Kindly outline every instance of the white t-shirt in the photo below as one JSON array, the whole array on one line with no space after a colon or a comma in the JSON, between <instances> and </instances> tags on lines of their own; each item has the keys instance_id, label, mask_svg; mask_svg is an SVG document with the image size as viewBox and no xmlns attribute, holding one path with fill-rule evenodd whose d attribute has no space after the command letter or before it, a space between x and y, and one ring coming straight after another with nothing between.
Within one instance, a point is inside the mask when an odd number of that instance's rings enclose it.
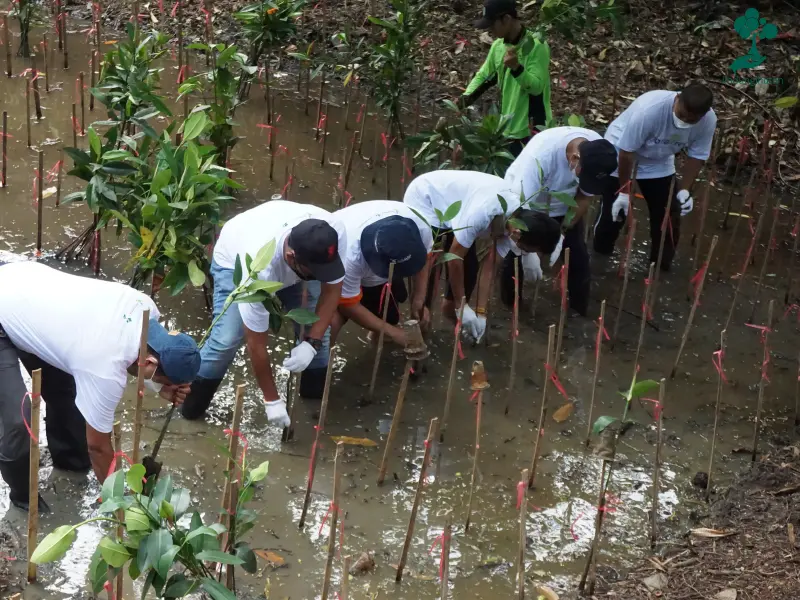
<instances>
[{"instance_id":1,"label":"white t-shirt","mask_svg":"<svg viewBox=\"0 0 800 600\"><path fill-rule=\"evenodd\" d=\"M679 129L673 125L673 104L678 92L658 90L643 93L621 114L610 125L604 137L617 147L617 151L635 152L638 165L637 178L644 179L651 179L669 176L675 173L675 154L685 149L689 157L704 160L709 159L717 118L713 110L709 110L698 123L689 128Z\"/></svg>"},{"instance_id":2,"label":"white t-shirt","mask_svg":"<svg viewBox=\"0 0 800 600\"><path fill-rule=\"evenodd\" d=\"M550 195L551 191L567 193L574 197L578 190L578 180L570 168L566 153L567 145L576 138L586 138L589 142L602 139L600 135L593 131L585 128L568 126L548 129L536 134L526 145L521 153L510 166L505 175L506 186L518 194L523 193L527 202L545 205L550 201L549 215L553 217L565 216L568 210L567 206Z\"/></svg>"},{"instance_id":3,"label":"white t-shirt","mask_svg":"<svg viewBox=\"0 0 800 600\"><path fill-rule=\"evenodd\" d=\"M137 362L144 309L150 309L150 318L158 318L160 314L154 302L146 295L123 284L67 274L38 263L26 262L0 266L0 324L13 344L21 350L33 354L50 365L73 376L76 386L76 405L88 424L101 433L112 432L115 411L127 383L127 367Z\"/></svg>"},{"instance_id":4,"label":"white t-shirt","mask_svg":"<svg viewBox=\"0 0 800 600\"><path fill-rule=\"evenodd\" d=\"M294 226L309 218L320 219L330 224L338 232L338 252L343 264L345 260L346 244L346 233L344 227L336 217L327 211L312 205L283 201L270 201L237 215L228 221L223 227L214 249L213 259L221 268L234 269L237 255L241 257L241 262L244 269L246 253L254 259L260 249L271 240L276 240L276 248L272 260L267 267L258 273L258 280L281 282L285 288L301 281L285 261L283 249L285 241ZM237 305L245 325L253 332L263 332L269 330L269 313L261 303L238 303ZM340 283L341 279L323 283Z\"/></svg>"},{"instance_id":5,"label":"white t-shirt","mask_svg":"<svg viewBox=\"0 0 800 600\"><path fill-rule=\"evenodd\" d=\"M453 230L455 238L462 247L470 248L478 238L489 238L491 221L497 216L509 217L519 206L519 195L509 191L503 179L494 175L473 171L447 170L438 170L421 175L413 180L407 189L403 200L404 204L418 212L431 227L446 228ZM516 254L522 253L507 236L497 240L497 252L504 258L511 250ZM441 221L436 213L436 209L445 215L449 206L458 201L463 202L459 211L452 219ZM506 210L504 210L497 196L502 196L506 202Z\"/></svg>"},{"instance_id":6,"label":"white t-shirt","mask_svg":"<svg viewBox=\"0 0 800 600\"><path fill-rule=\"evenodd\" d=\"M404 204L396 201L377 200L357 203L333 213L343 224L346 230L348 245L345 261L345 277L341 296L343 300L360 298L362 287L379 286L388 280L379 276L371 270L361 252L361 234L366 227L381 219L395 215L411 219L418 227L423 244L427 253L431 252L433 245L433 237L431 228L427 225L408 207Z\"/></svg>"}]
</instances>

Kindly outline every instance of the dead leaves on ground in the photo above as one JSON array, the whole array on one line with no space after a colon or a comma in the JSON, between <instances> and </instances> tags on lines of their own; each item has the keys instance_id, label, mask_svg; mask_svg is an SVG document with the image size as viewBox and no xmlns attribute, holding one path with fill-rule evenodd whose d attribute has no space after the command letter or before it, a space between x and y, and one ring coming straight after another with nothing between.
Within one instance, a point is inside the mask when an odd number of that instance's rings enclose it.
<instances>
[{"instance_id":1,"label":"dead leaves on ground","mask_svg":"<svg viewBox=\"0 0 800 600\"><path fill-rule=\"evenodd\" d=\"M363 447L376 447L378 446L377 442L367 438L358 438L346 436L331 436L331 439L336 443L342 443L348 445Z\"/></svg>"},{"instance_id":2,"label":"dead leaves on ground","mask_svg":"<svg viewBox=\"0 0 800 600\"><path fill-rule=\"evenodd\" d=\"M696 528L691 530L691 534L698 537L709 538L723 538L733 536L738 533L734 531L726 531L717 529L707 528Z\"/></svg>"}]
</instances>

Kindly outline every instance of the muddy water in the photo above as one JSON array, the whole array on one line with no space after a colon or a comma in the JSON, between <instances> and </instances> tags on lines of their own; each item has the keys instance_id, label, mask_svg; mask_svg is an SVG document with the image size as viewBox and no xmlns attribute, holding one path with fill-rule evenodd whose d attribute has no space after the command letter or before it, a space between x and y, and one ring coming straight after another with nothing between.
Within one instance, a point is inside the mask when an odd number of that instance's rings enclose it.
<instances>
[{"instance_id":1,"label":"muddy water","mask_svg":"<svg viewBox=\"0 0 800 600\"><path fill-rule=\"evenodd\" d=\"M350 324L341 340L309 521L303 532L298 529L317 404L305 401L298 409L296 441L281 445L279 430L268 426L243 353L238 356L205 423L175 421L160 453L177 483L191 489L195 505L212 520L221 496L223 460L215 445L226 442L222 429L230 423L234 386L248 383L243 429L252 461L270 460L270 474L253 502L262 515L250 536L253 546L281 554L287 567L241 577L239 584L249 597L263 595L267 581L271 598L315 598L320 590L328 527L320 528L331 500L333 444L327 435L366 437L380 444L378 448L348 447L344 460L342 506L345 522L344 555L374 551L378 571L352 582L352 598L433 598L438 594L438 549L429 551L450 513L455 523L449 573L454 598L492 598L511 594L518 537L516 487L521 469L530 464L541 393L547 325L558 321L558 293L544 284L534 320L526 309L521 316L518 374L508 416L504 416L510 352L508 310L493 311L489 347L468 348L458 368L457 389L445 444L435 443L403 584L395 585L392 564L398 561L421 463L429 419L442 414L453 330L438 317L427 368L409 387L403 419L391 456L390 477L382 488L376 486L377 470L404 362L396 348L386 348L374 404L361 407L374 355L362 332ZM584 450L594 359L595 323L576 317L567 321L560 376L576 409L567 421L559 424L548 417L536 490L529 495L526 560L529 583L545 583L559 591L573 590L592 536L600 462ZM683 532L690 513L705 510L690 486L693 474L707 466L717 376L710 361L733 294L731 284L709 282L676 378L668 383L665 413L664 469L659 508L663 531ZM622 571L649 548L648 521L654 434L651 405L635 403L631 414L639 423L621 442L614 486L615 511L608 516L600 564ZM732 451L750 444L761 353L757 332L744 326L754 286L749 280L729 333L725 365L730 383L725 389L718 459L720 484L750 458ZM36 153L25 146L23 77L0 83L1 109L9 111L9 189L0 190L0 249L31 257L35 241L36 210L31 199ZM307 118L293 78L278 74L279 141L297 161L294 199L330 208L340 167L320 164L321 145L312 138L317 106L312 101ZM688 311L686 291L692 269L686 232L672 272L664 276L653 328L646 329L639 378L661 378L670 372ZM232 166L245 188L233 211L243 210L281 190L284 184L286 154L276 157L276 181L269 182L263 95L254 87L250 102L236 111L242 140L233 152ZM631 374L648 248L641 230L617 348L604 347L595 414L619 415L623 409L618 390L628 386ZM56 163L59 144L71 142L70 106L77 72L89 63L85 39L77 34L71 37L71 70L53 69L50 94L42 93L45 119L32 125L34 145L45 150L45 169ZM764 396L768 429L789 434L797 345L797 323L780 319L770 340L772 382ZM83 598L86 567L103 530L90 526L83 528L66 559L42 569L41 584L29 587L25 597ZM42 530L92 517L99 488L93 477L70 476L44 468L44 493L55 513L42 519ZM485 361L492 386L485 398L479 474L471 532L463 533L474 440L475 410L468 393L468 367L475 358ZM90 212L82 205L54 208L52 197L44 202L44 260L90 223ZM199 335L210 322L200 292L186 290L177 298L158 298L163 313L176 326ZM355 201L384 197L384 171L372 172L365 161L356 159L351 189ZM618 304L617 262L594 260L594 318L601 298ZM103 238L103 276L122 280L131 249L109 231ZM782 298L786 272L787 212L783 212L777 261L769 267L764 297ZM343 111L331 108L328 147L330 159L339 163L342 145L352 133L343 131ZM148 398L144 442L153 442L166 408ZM10 504L0 483L0 513L10 529L24 532L24 518ZM124 450L129 450L133 392L130 388L118 412L125 429ZM400 199L400 156L393 152L392 198ZM708 231L716 228L727 193L714 198ZM281 336L272 347L278 365L291 343ZM374 134L369 121L363 154L372 154ZM169 63L163 81L173 82L178 70ZM745 239L736 245L735 262L741 265ZM565 400L552 392L550 414ZM684 232L694 231L696 213L684 222ZM80 183L66 178L64 195ZM70 264L67 269L88 274L84 265ZM612 325L617 311L609 307L606 322ZM764 322L765 304L757 312L756 322ZM86 121L103 118L97 109ZM333 573L338 585L340 562ZM25 68L16 60L15 74ZM725 249L728 233L720 232Z\"/></svg>"}]
</instances>

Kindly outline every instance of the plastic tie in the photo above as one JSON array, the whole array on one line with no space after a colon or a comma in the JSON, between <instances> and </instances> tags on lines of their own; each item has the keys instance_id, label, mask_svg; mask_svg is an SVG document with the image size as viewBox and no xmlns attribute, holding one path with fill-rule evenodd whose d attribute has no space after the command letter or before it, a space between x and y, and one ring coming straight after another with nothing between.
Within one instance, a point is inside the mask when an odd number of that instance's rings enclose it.
<instances>
[{"instance_id":1,"label":"plastic tie","mask_svg":"<svg viewBox=\"0 0 800 600\"><path fill-rule=\"evenodd\" d=\"M389 152L391 148L396 140L396 137L389 140L387 135L385 132L381 132L381 138L382 144L384 148L384 155L382 159L383 163L384 162L388 161L389 156Z\"/></svg>"},{"instance_id":2,"label":"plastic tie","mask_svg":"<svg viewBox=\"0 0 800 600\"><path fill-rule=\"evenodd\" d=\"M35 437L32 431L31 426L28 422L24 412L24 405L26 398L30 397L32 401L35 396L32 392L28 392L26 391L22 398L21 405L21 413L24 425L27 431L30 438L34 443L38 444L39 440Z\"/></svg>"},{"instance_id":3,"label":"plastic tie","mask_svg":"<svg viewBox=\"0 0 800 600\"><path fill-rule=\"evenodd\" d=\"M786 319L792 311L796 311L796 314L798 322L800 323L800 305L796 304L791 304L786 310L784 313L783 318Z\"/></svg>"},{"instance_id":4,"label":"plastic tie","mask_svg":"<svg viewBox=\"0 0 800 600\"><path fill-rule=\"evenodd\" d=\"M356 124L360 124L364 114L366 108L366 104L362 103L358 114L356 120Z\"/></svg>"},{"instance_id":5,"label":"plastic tie","mask_svg":"<svg viewBox=\"0 0 800 600\"><path fill-rule=\"evenodd\" d=\"M723 363L724 357L724 349L720 349L712 353L712 363L717 371L720 377L724 383L728 383L728 381L724 371L724 367Z\"/></svg>"},{"instance_id":6,"label":"plastic tie","mask_svg":"<svg viewBox=\"0 0 800 600\"><path fill-rule=\"evenodd\" d=\"M598 326L598 330L596 335L596 339L595 358L597 360L599 356L603 336L608 341L610 341L610 337L603 323L603 318L599 316L596 322Z\"/></svg>"},{"instance_id":7,"label":"plastic tie","mask_svg":"<svg viewBox=\"0 0 800 600\"><path fill-rule=\"evenodd\" d=\"M569 400L569 397L561 382L552 366L548 362L545 365L545 370L549 373L549 377L555 386L558 391L564 396L566 400Z\"/></svg>"},{"instance_id":8,"label":"plastic tie","mask_svg":"<svg viewBox=\"0 0 800 600\"><path fill-rule=\"evenodd\" d=\"M441 581L444 576L443 570L444 566L445 552L445 541L450 539L450 536L447 536L444 531L440 535L436 537L428 552L429 555L431 555L436 546L440 546L441 552L440 556L439 569L439 577Z\"/></svg>"},{"instance_id":9,"label":"plastic tie","mask_svg":"<svg viewBox=\"0 0 800 600\"><path fill-rule=\"evenodd\" d=\"M517 496L516 509L518 510L521 508L522 502L525 492L525 487L527 482L523 481L519 481L517 485Z\"/></svg>"},{"instance_id":10,"label":"plastic tie","mask_svg":"<svg viewBox=\"0 0 800 600\"><path fill-rule=\"evenodd\" d=\"M702 280L703 280L708 269L708 263L704 263L700 268L690 280L690 284L694 287L695 291L695 297L697 297L699 290L699 286Z\"/></svg>"},{"instance_id":11,"label":"plastic tie","mask_svg":"<svg viewBox=\"0 0 800 600\"><path fill-rule=\"evenodd\" d=\"M180 1L181 0L177 0L174 4L170 13L171 18L175 18Z\"/></svg>"}]
</instances>

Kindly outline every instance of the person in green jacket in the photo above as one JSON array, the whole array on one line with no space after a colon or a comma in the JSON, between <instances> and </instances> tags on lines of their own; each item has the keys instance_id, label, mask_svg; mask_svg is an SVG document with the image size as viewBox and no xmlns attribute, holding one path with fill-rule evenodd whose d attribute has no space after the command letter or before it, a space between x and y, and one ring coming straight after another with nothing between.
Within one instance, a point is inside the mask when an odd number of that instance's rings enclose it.
<instances>
[{"instance_id":1,"label":"person in green jacket","mask_svg":"<svg viewBox=\"0 0 800 600\"><path fill-rule=\"evenodd\" d=\"M537 125L544 125L552 116L550 101L551 92L549 71L550 49L546 42L537 39L533 32L527 30L517 16L516 0L486 0L482 18L476 22L476 27L489 30L496 40L492 45L486 60L466 89L459 102L462 107L468 106L496 83L501 89L501 112L513 116L508 127L509 149L514 156L519 155Z\"/></svg>"}]
</instances>

